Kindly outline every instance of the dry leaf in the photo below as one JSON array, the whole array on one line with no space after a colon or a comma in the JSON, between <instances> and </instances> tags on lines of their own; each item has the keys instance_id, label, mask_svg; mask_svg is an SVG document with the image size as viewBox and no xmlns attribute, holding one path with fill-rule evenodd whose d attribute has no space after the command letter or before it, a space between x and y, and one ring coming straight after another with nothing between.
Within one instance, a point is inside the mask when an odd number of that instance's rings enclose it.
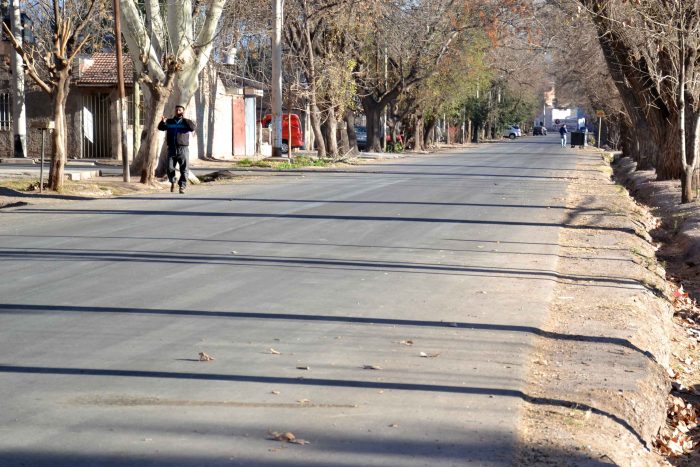
<instances>
[{"instance_id":1,"label":"dry leaf","mask_svg":"<svg viewBox=\"0 0 700 467\"><path fill-rule=\"evenodd\" d=\"M401 345L412 346L414 344L413 340L403 340L398 343Z\"/></svg>"},{"instance_id":2,"label":"dry leaf","mask_svg":"<svg viewBox=\"0 0 700 467\"><path fill-rule=\"evenodd\" d=\"M429 354L424 352L420 352L420 357L425 358L435 358L439 356L441 354L437 353L433 354Z\"/></svg>"},{"instance_id":3,"label":"dry leaf","mask_svg":"<svg viewBox=\"0 0 700 467\"><path fill-rule=\"evenodd\" d=\"M268 352L270 354L277 355L281 355L281 352L278 351L273 348L270 348Z\"/></svg>"},{"instance_id":4,"label":"dry leaf","mask_svg":"<svg viewBox=\"0 0 700 467\"><path fill-rule=\"evenodd\" d=\"M272 393L271 394L275 395L279 395L280 393L280 391L274 390L270 392Z\"/></svg>"},{"instance_id":5,"label":"dry leaf","mask_svg":"<svg viewBox=\"0 0 700 467\"><path fill-rule=\"evenodd\" d=\"M365 365L364 364L363 369L370 370L382 370L383 368L379 366L375 365Z\"/></svg>"},{"instance_id":6,"label":"dry leaf","mask_svg":"<svg viewBox=\"0 0 700 467\"><path fill-rule=\"evenodd\" d=\"M388 425L388 427L393 428L398 428L399 425L395 423Z\"/></svg>"},{"instance_id":7,"label":"dry leaf","mask_svg":"<svg viewBox=\"0 0 700 467\"><path fill-rule=\"evenodd\" d=\"M199 352L199 360L202 361L212 361L216 359L204 352Z\"/></svg>"},{"instance_id":8,"label":"dry leaf","mask_svg":"<svg viewBox=\"0 0 700 467\"><path fill-rule=\"evenodd\" d=\"M268 439L276 441L286 442L294 444L304 445L311 443L307 441L302 439L297 438L292 432L274 432L270 431L268 434Z\"/></svg>"}]
</instances>

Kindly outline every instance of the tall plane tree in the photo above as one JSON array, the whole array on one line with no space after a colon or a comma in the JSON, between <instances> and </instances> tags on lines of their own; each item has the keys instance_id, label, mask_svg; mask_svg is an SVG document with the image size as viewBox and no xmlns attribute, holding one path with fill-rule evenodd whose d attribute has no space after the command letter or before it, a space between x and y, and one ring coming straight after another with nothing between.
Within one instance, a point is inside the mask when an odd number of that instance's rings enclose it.
<instances>
[{"instance_id":1,"label":"tall plane tree","mask_svg":"<svg viewBox=\"0 0 700 467\"><path fill-rule=\"evenodd\" d=\"M210 57L217 28L226 0L212 0L205 2L195 0L165 1L157 0L144 0L142 8L138 0L120 0L122 8L123 33L140 82L144 85L145 123L139 151L135 158L133 171L140 172L140 183L154 184L160 148L157 126L166 108L170 108L177 104L185 105L190 102L199 85L198 77Z\"/></svg>"}]
</instances>

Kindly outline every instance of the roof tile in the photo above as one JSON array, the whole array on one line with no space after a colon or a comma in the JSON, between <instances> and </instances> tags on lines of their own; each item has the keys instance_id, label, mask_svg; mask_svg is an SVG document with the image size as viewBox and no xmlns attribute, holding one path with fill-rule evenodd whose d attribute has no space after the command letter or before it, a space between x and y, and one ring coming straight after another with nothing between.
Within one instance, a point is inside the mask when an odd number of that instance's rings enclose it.
<instances>
[{"instance_id":1,"label":"roof tile","mask_svg":"<svg viewBox=\"0 0 700 467\"><path fill-rule=\"evenodd\" d=\"M93 63L85 70L77 81L78 86L117 86L117 77L116 54L109 52L100 52L92 55ZM133 85L134 79L134 69L132 59L127 55L123 55L124 80L126 85Z\"/></svg>"}]
</instances>

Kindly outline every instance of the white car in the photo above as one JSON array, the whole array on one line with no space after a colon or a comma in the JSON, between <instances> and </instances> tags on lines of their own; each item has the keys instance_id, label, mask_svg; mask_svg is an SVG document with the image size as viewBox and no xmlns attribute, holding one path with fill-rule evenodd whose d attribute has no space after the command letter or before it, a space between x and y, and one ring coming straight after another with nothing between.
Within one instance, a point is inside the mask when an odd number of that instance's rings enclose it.
<instances>
[{"instance_id":1,"label":"white car","mask_svg":"<svg viewBox=\"0 0 700 467\"><path fill-rule=\"evenodd\" d=\"M521 130L518 125L513 125L509 127L504 131L503 136L512 139L523 136Z\"/></svg>"}]
</instances>

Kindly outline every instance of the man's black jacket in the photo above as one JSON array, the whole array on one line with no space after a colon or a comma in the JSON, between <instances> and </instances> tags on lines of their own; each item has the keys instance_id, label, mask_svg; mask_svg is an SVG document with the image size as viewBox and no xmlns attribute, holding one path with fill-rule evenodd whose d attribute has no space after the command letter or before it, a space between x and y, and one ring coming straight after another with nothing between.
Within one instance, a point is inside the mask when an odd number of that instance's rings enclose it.
<instances>
[{"instance_id":1,"label":"man's black jacket","mask_svg":"<svg viewBox=\"0 0 700 467\"><path fill-rule=\"evenodd\" d=\"M167 118L165 122L159 122L158 129L162 131L167 131L166 138L168 147L173 148L183 146L189 146L189 133L196 130L196 124L191 120L184 118L185 117L179 118Z\"/></svg>"}]
</instances>

